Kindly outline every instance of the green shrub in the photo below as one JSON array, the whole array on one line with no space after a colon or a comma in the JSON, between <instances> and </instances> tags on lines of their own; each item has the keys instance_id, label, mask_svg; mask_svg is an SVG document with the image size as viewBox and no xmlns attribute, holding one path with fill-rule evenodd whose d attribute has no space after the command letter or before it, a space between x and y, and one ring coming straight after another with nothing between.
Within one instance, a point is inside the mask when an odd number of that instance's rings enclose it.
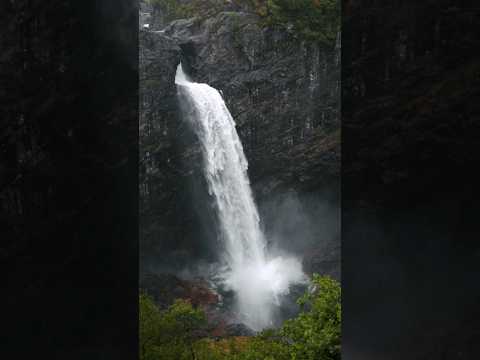
<instances>
[{"instance_id":1,"label":"green shrub","mask_svg":"<svg viewBox=\"0 0 480 360\"><path fill-rule=\"evenodd\" d=\"M230 337L218 341L207 338L200 339L194 334L205 324L205 314L200 310L194 308L188 301L178 300L165 311L161 312L146 294L140 295L140 360L168 360L172 359L185 360L329 360L340 360L341 340L341 292L339 283L328 277L313 275L311 288L298 300L301 310L298 316L285 322L279 330L269 329L251 337Z\"/></svg>"},{"instance_id":2,"label":"green shrub","mask_svg":"<svg viewBox=\"0 0 480 360\"><path fill-rule=\"evenodd\" d=\"M161 312L156 306L151 298L145 294L141 294L139 301L139 314L140 312L139 327L140 360L166 360L175 359L182 360L192 359L194 354L195 332L200 329L205 324L205 315L200 309L196 309L188 302L184 300L178 300L165 311Z\"/></svg>"},{"instance_id":3,"label":"green shrub","mask_svg":"<svg viewBox=\"0 0 480 360\"><path fill-rule=\"evenodd\" d=\"M341 291L338 282L328 277L313 276L313 290L308 292L298 300L298 304L301 306L302 310L296 318L287 320L280 331L281 336L289 342L290 346L289 348L292 359L317 360L340 360L341 336Z\"/></svg>"},{"instance_id":4,"label":"green shrub","mask_svg":"<svg viewBox=\"0 0 480 360\"><path fill-rule=\"evenodd\" d=\"M316 41L326 45L330 45L334 44L340 28L341 17L340 0L248 0L253 1L257 14L263 18L266 25L271 26L288 27L289 25L293 27L293 32L301 38L312 41Z\"/></svg>"}]
</instances>

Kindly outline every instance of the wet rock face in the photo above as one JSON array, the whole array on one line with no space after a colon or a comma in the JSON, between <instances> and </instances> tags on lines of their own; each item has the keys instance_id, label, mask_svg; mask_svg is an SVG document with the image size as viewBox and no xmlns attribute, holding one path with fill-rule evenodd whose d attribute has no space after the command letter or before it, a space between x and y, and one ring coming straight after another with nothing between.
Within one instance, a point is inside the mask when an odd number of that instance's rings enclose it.
<instances>
[{"instance_id":1,"label":"wet rock face","mask_svg":"<svg viewBox=\"0 0 480 360\"><path fill-rule=\"evenodd\" d=\"M201 219L198 214L205 213L202 201L193 202L191 198L195 188L202 188L199 149L196 140L180 118L180 111L176 96L175 75L177 66L180 62L182 52L177 42L160 32L142 29L139 36L140 111L139 122L139 146L140 242L140 261L142 272L146 270L157 272L159 262L171 271L181 270L192 258L197 258L200 253L204 255L210 251L206 237L212 237L207 231L202 231ZM168 252L171 256L165 257Z\"/></svg>"},{"instance_id":2,"label":"wet rock face","mask_svg":"<svg viewBox=\"0 0 480 360\"><path fill-rule=\"evenodd\" d=\"M340 239L335 239L337 244L331 244L327 247L314 247L308 250L303 260L303 266L304 270L307 274L320 273L329 276L338 281L340 281L340 268L339 264L340 260Z\"/></svg>"},{"instance_id":3,"label":"wet rock face","mask_svg":"<svg viewBox=\"0 0 480 360\"><path fill-rule=\"evenodd\" d=\"M140 192L140 208L141 250L149 247L149 252L155 254L157 247L152 243L152 237L163 237L176 232L168 224L168 215L161 223L152 219L153 214L168 214L169 209L175 208L174 204L176 200L175 172L166 169L181 167L174 159L174 147L175 139L174 132L177 130L175 92L174 78L176 65L180 58L180 48L170 39L160 34L141 30L139 36L140 45L139 50L140 103L139 130L140 167L139 172Z\"/></svg>"},{"instance_id":4,"label":"wet rock face","mask_svg":"<svg viewBox=\"0 0 480 360\"><path fill-rule=\"evenodd\" d=\"M141 205L141 265L154 272L159 259L168 262L164 253L176 249L174 265L180 267L199 254L210 254L216 245L207 240L216 237L201 225L208 210L207 201L191 201L192 188L202 196L201 163L196 139L181 121L179 105L176 101L174 80L176 67L181 60L186 71L195 81L206 82L220 90L237 124L237 128L249 163L249 174L256 197L259 204L290 189L300 193L315 193L326 188L331 192L329 202L338 203L340 151L339 110L340 51L338 42L329 47L298 40L288 31L261 27L259 16L238 8L232 9L204 17L175 20L161 29L155 28L141 31L140 40L141 95L140 148L142 168L140 177ZM155 19L155 11L148 15ZM338 252L335 258L339 268Z\"/></svg>"},{"instance_id":5,"label":"wet rock face","mask_svg":"<svg viewBox=\"0 0 480 360\"><path fill-rule=\"evenodd\" d=\"M175 299L180 298L190 301L195 306L199 306L207 310L218 305L220 298L218 294L209 288L209 284L205 281L201 279L193 280L183 280L171 274L163 274L159 275L151 274L146 274L140 282L140 287L149 294L160 309L164 309L171 305Z\"/></svg>"},{"instance_id":6,"label":"wet rock face","mask_svg":"<svg viewBox=\"0 0 480 360\"><path fill-rule=\"evenodd\" d=\"M315 190L329 182L337 182L339 171L339 44L327 47L298 40L289 32L263 28L258 17L254 14L242 12L224 12L203 21L195 19L179 20L173 22L165 28L165 33L177 41L183 51L182 61L194 80L207 83L220 90L235 120L250 166L250 176L259 196L267 196L276 190L289 187L301 190Z\"/></svg>"},{"instance_id":7,"label":"wet rock face","mask_svg":"<svg viewBox=\"0 0 480 360\"><path fill-rule=\"evenodd\" d=\"M138 23L140 29L147 29L155 31L163 28L168 20L167 17L166 9L159 6L154 6L148 1L139 1L139 19Z\"/></svg>"}]
</instances>

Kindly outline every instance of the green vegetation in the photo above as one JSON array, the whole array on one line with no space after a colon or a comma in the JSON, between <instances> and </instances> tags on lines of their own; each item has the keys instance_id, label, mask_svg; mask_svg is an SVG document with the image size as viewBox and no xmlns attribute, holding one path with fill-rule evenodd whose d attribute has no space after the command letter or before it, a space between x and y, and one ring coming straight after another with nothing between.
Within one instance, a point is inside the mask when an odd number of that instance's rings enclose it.
<instances>
[{"instance_id":1,"label":"green vegetation","mask_svg":"<svg viewBox=\"0 0 480 360\"><path fill-rule=\"evenodd\" d=\"M183 359L208 360L340 360L341 291L338 282L330 278L313 275L311 290L306 292L298 301L302 311L296 318L286 321L280 329L276 330L269 329L253 337L234 337L217 340L206 338L199 338L198 334L205 324L205 317L202 311L193 307L189 302L178 300L169 308L163 312L158 309L150 298L143 293L140 297L140 359L145 360Z\"/></svg>"},{"instance_id":2,"label":"green vegetation","mask_svg":"<svg viewBox=\"0 0 480 360\"><path fill-rule=\"evenodd\" d=\"M326 45L334 44L340 28L341 15L340 6L340 0L253 0L258 14L264 18L266 25L285 27L292 26L293 31L301 38L312 41L317 41Z\"/></svg>"},{"instance_id":3,"label":"green vegetation","mask_svg":"<svg viewBox=\"0 0 480 360\"><path fill-rule=\"evenodd\" d=\"M295 318L286 322L281 330L281 335L290 340L291 346L290 351L293 359L317 360L330 359L340 359L340 342L341 334L340 330L341 320L341 292L339 284L327 277L322 277L315 275L313 279L314 288L314 292L308 292L297 301L302 308L301 313Z\"/></svg>"},{"instance_id":4,"label":"green vegetation","mask_svg":"<svg viewBox=\"0 0 480 360\"><path fill-rule=\"evenodd\" d=\"M181 18L188 18L194 16L194 8L190 5L186 4L182 5L176 0L147 0L147 3L157 8L162 10L166 17L166 20L169 21Z\"/></svg>"},{"instance_id":5,"label":"green vegetation","mask_svg":"<svg viewBox=\"0 0 480 360\"><path fill-rule=\"evenodd\" d=\"M139 336L140 360L165 360L176 359L181 360L194 359L194 342L196 341L195 332L200 329L205 322L205 314L199 309L194 309L189 302L182 300L176 300L174 304L167 309L167 311L161 312L147 295L141 293L139 301L139 311L140 315L139 326Z\"/></svg>"},{"instance_id":6,"label":"green vegetation","mask_svg":"<svg viewBox=\"0 0 480 360\"><path fill-rule=\"evenodd\" d=\"M167 21L183 18L189 18L197 16L202 17L206 17L213 16L218 13L221 12L225 4L224 0L192 0L187 3L182 4L177 0L147 0L147 2L153 6L162 10L166 17Z\"/></svg>"},{"instance_id":7,"label":"green vegetation","mask_svg":"<svg viewBox=\"0 0 480 360\"><path fill-rule=\"evenodd\" d=\"M335 43L337 35L340 30L341 14L340 0L233 0L243 6L261 16L263 25L272 27L289 28L298 37L305 40L318 42L325 45L331 45ZM162 10L169 21L174 19L195 17L204 18L214 16L225 9L226 0L193 0L183 4L176 0L146 0L152 5Z\"/></svg>"}]
</instances>

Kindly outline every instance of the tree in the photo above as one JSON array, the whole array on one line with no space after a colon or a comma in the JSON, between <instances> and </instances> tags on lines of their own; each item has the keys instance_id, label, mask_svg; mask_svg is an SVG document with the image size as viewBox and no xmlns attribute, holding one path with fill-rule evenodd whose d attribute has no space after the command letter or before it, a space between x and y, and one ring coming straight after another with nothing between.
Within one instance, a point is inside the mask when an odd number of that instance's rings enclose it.
<instances>
[{"instance_id":1,"label":"tree","mask_svg":"<svg viewBox=\"0 0 480 360\"><path fill-rule=\"evenodd\" d=\"M152 350L156 344L159 344L161 340L161 313L150 297L142 292L139 298L139 340L140 360L148 360L153 359L153 355Z\"/></svg>"},{"instance_id":2,"label":"tree","mask_svg":"<svg viewBox=\"0 0 480 360\"><path fill-rule=\"evenodd\" d=\"M147 295L141 294L140 299L140 360L147 360L262 360L339 360L341 347L341 291L339 283L329 277L313 274L311 288L298 300L301 310L297 317L286 321L279 330L269 329L251 337L236 337L226 338L219 341L198 336L197 331L202 328L205 321L205 314L199 309L195 309L188 301L178 300L162 313Z\"/></svg>"},{"instance_id":3,"label":"tree","mask_svg":"<svg viewBox=\"0 0 480 360\"><path fill-rule=\"evenodd\" d=\"M262 332L253 338L248 344L238 358L240 360L290 360L291 358L288 349L288 344L280 338L277 331L271 329Z\"/></svg>"},{"instance_id":4,"label":"tree","mask_svg":"<svg viewBox=\"0 0 480 360\"><path fill-rule=\"evenodd\" d=\"M163 316L162 323L165 333L166 346L170 346L172 344L178 344L180 349L185 348L186 350L181 351L183 357L178 357L178 359L188 358L195 359L194 342L197 338L196 333L205 324L205 315L202 310L193 308L189 301L177 299L174 303ZM186 356L185 352L189 352Z\"/></svg>"},{"instance_id":5,"label":"tree","mask_svg":"<svg viewBox=\"0 0 480 360\"><path fill-rule=\"evenodd\" d=\"M341 341L341 291L339 283L329 277L314 274L311 287L298 301L301 311L297 317L286 321L280 329L276 330L272 329L266 330L255 336L248 338L240 347L238 341L231 341L224 351L219 351L228 340L224 340L215 346L205 347L201 359L218 360L340 360Z\"/></svg>"},{"instance_id":6,"label":"tree","mask_svg":"<svg viewBox=\"0 0 480 360\"><path fill-rule=\"evenodd\" d=\"M197 338L196 333L203 325L205 321L205 315L201 309L195 309L187 300L176 300L166 311L162 312L158 309L151 298L145 294L140 294L140 360L168 360L172 359L185 360L196 359L194 344Z\"/></svg>"},{"instance_id":7,"label":"tree","mask_svg":"<svg viewBox=\"0 0 480 360\"><path fill-rule=\"evenodd\" d=\"M324 277L314 274L312 283L313 285L312 290L308 292L297 301L302 310L296 318L286 321L280 332L290 345L289 350L292 359L317 360L339 360L341 356L340 352L341 348L341 292L340 285L334 280L329 277Z\"/></svg>"}]
</instances>

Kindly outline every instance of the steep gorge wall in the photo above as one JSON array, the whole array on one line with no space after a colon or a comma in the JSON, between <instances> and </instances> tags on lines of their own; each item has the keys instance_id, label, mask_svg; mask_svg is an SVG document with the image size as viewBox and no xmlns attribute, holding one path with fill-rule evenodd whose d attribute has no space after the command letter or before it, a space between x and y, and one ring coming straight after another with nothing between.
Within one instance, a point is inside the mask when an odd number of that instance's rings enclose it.
<instances>
[{"instance_id":1,"label":"steep gorge wall","mask_svg":"<svg viewBox=\"0 0 480 360\"><path fill-rule=\"evenodd\" d=\"M141 30L140 40L141 96L141 126L140 130L142 171L141 180L143 223L141 229L145 264L155 256L160 257L169 247L190 249L184 255L186 259L198 252L204 253L207 234L198 214L204 212L205 204L194 205L189 197L192 187L197 188L200 175L197 141L178 117L174 80L176 66L181 60L193 80L207 83L220 90L235 120L249 164L249 175L261 210L268 219L273 207L280 205L288 193L295 193L296 199L329 198L333 210L338 202L340 144L339 117L340 43L328 47L301 41L288 31L261 27L258 15L239 9L236 11L223 11L204 19L195 18L172 21L163 28L155 27ZM315 236L322 236L323 246L328 243L331 248L327 262L337 264L327 270L339 275L338 214L333 211L324 213L329 219L331 231L324 236L318 228L309 231L310 243L315 244ZM152 20L154 13L146 19Z\"/></svg>"}]
</instances>

